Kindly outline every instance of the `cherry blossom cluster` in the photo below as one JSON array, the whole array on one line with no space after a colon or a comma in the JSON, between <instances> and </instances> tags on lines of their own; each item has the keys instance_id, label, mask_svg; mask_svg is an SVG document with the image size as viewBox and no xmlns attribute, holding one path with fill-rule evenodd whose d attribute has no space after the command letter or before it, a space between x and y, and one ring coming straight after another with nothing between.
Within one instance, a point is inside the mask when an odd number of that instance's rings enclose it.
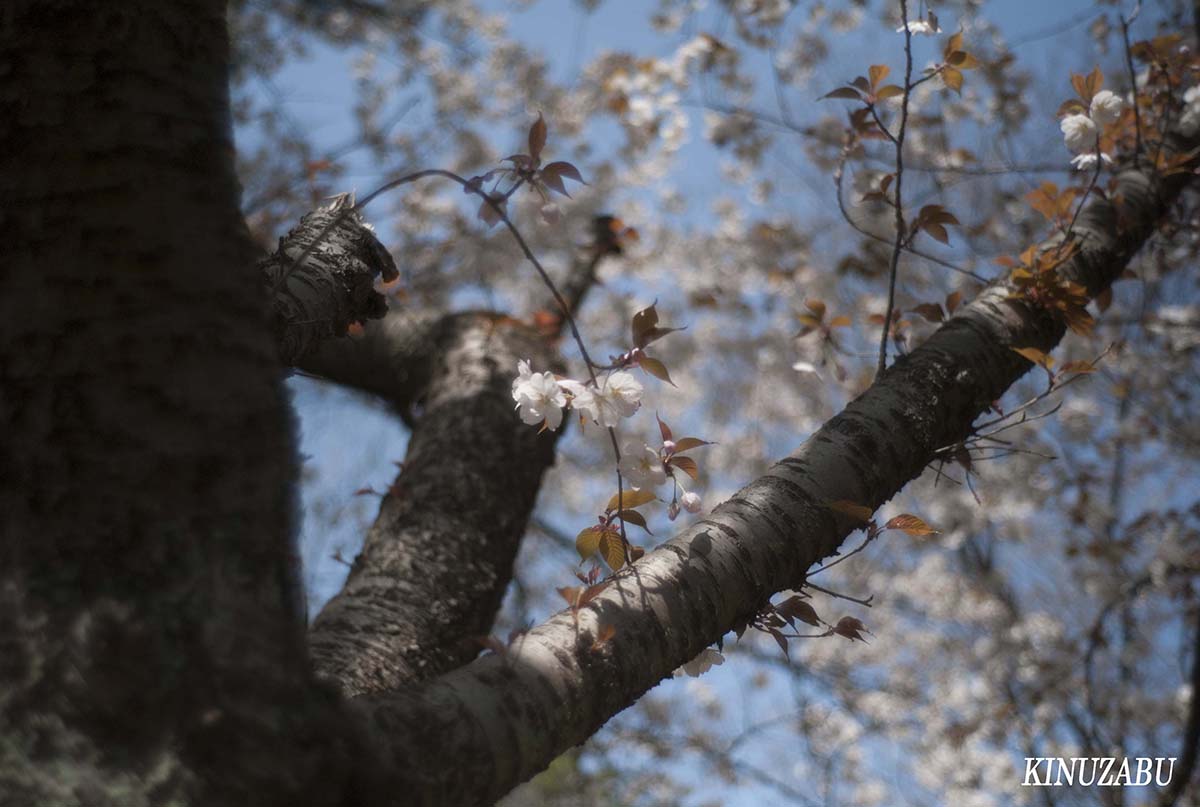
<instances>
[{"instance_id":1,"label":"cherry blossom cluster","mask_svg":"<svg viewBox=\"0 0 1200 807\"><path fill-rule=\"evenodd\" d=\"M1098 159L1103 159L1107 164L1112 162L1111 156L1098 150L1100 137L1104 127L1120 119L1124 103L1123 99L1109 90L1102 90L1093 95L1086 112L1077 112L1068 115L1061 120L1060 125L1066 147L1076 155L1070 162L1076 169L1087 169L1095 166Z\"/></svg>"},{"instance_id":2,"label":"cherry blossom cluster","mask_svg":"<svg viewBox=\"0 0 1200 807\"><path fill-rule=\"evenodd\" d=\"M595 383L584 383L568 378L560 378L549 372L532 372L528 361L518 361L518 375L512 383L512 394L522 422L532 425L541 425L543 430L556 430L562 422L564 409L571 409L579 413L581 420L589 420L603 428L612 427L636 413L641 405L644 389L642 385L631 373L621 370L611 372Z\"/></svg>"}]
</instances>

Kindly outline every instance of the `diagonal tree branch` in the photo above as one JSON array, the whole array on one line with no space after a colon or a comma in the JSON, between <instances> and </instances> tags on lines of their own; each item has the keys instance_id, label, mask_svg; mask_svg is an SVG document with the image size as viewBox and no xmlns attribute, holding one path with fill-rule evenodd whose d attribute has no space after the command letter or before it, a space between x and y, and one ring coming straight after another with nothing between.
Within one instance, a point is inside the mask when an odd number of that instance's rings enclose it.
<instances>
[{"instance_id":1,"label":"diagonal tree branch","mask_svg":"<svg viewBox=\"0 0 1200 807\"><path fill-rule=\"evenodd\" d=\"M835 552L855 525L826 505L845 499L877 508L923 471L938 449L968 437L975 419L1032 365L1009 348L1016 345L1050 351L1065 335L1064 322L1009 298L1006 284L992 285L914 351L881 374L875 384L793 453L698 523L664 544L618 578L575 615L564 611L522 637L503 655L489 655L418 688L360 699L381 750L417 804L485 804L538 771L562 751L582 741L672 671L759 609L772 593L801 584L810 566ZM1114 281L1186 184L1188 177L1129 170L1120 173L1113 202L1094 199L1073 228L1081 249L1058 271L1096 295ZM593 643L602 625L615 627L615 636L597 648Z\"/></svg>"}]
</instances>

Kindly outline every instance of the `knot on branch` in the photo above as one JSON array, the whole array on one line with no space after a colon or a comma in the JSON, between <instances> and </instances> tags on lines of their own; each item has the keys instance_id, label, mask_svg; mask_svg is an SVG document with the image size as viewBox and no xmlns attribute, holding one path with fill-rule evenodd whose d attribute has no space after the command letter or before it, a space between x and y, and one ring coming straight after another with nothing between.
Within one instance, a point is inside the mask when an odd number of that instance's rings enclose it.
<instances>
[{"instance_id":1,"label":"knot on branch","mask_svg":"<svg viewBox=\"0 0 1200 807\"><path fill-rule=\"evenodd\" d=\"M264 283L271 292L271 318L282 360L291 365L309 353L319 342L329 338L345 336L350 325L384 317L388 309L386 297L374 288L376 276L387 282L398 279L398 271L392 257L357 211L351 194L340 194L328 205L305 214L297 226L280 239L278 249L259 263Z\"/></svg>"}]
</instances>

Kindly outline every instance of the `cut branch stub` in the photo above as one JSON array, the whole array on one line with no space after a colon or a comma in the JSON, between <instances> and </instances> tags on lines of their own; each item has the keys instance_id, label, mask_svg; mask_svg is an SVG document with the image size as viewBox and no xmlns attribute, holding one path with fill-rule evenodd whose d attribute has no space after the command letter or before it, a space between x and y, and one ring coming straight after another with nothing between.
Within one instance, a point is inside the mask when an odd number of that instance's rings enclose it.
<instances>
[{"instance_id":1,"label":"cut branch stub","mask_svg":"<svg viewBox=\"0 0 1200 807\"><path fill-rule=\"evenodd\" d=\"M353 196L341 193L329 205L306 214L297 227L281 238L278 249L258 264L264 283L272 290L271 318L282 362L292 365L306 355L321 341L345 335L352 324L382 318L388 309L386 297L375 289L375 277L379 276L386 282L397 279L398 271L387 249L379 242L371 228L353 208Z\"/></svg>"}]
</instances>

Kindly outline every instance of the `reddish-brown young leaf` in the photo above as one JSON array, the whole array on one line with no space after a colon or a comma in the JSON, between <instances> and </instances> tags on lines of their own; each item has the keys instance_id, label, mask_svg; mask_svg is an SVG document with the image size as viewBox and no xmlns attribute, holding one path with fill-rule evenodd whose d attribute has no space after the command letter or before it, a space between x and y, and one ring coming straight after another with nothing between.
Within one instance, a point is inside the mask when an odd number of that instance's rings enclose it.
<instances>
[{"instance_id":1,"label":"reddish-brown young leaf","mask_svg":"<svg viewBox=\"0 0 1200 807\"><path fill-rule=\"evenodd\" d=\"M713 445L713 443L693 437L685 437L675 442L675 453L677 454L699 447L709 445Z\"/></svg>"},{"instance_id":2,"label":"reddish-brown young leaf","mask_svg":"<svg viewBox=\"0 0 1200 807\"><path fill-rule=\"evenodd\" d=\"M1078 100L1073 98L1065 101L1061 104L1056 113L1056 117L1063 117L1073 114L1086 114L1089 109Z\"/></svg>"},{"instance_id":3,"label":"reddish-brown young leaf","mask_svg":"<svg viewBox=\"0 0 1200 807\"><path fill-rule=\"evenodd\" d=\"M785 655L790 660L789 650L787 637L786 637L779 631L775 629L771 629L769 632L775 640Z\"/></svg>"},{"instance_id":4,"label":"reddish-brown young leaf","mask_svg":"<svg viewBox=\"0 0 1200 807\"><path fill-rule=\"evenodd\" d=\"M1090 362L1082 360L1076 360L1064 364L1060 369L1060 373L1067 374L1088 374L1096 372L1097 368Z\"/></svg>"},{"instance_id":5,"label":"reddish-brown young leaf","mask_svg":"<svg viewBox=\"0 0 1200 807\"><path fill-rule=\"evenodd\" d=\"M804 327L800 334L803 335L809 333L821 326L821 319L815 315L806 313L802 313L797 315L798 320Z\"/></svg>"},{"instance_id":6,"label":"reddish-brown young leaf","mask_svg":"<svg viewBox=\"0 0 1200 807\"><path fill-rule=\"evenodd\" d=\"M1093 330L1095 323L1094 318L1083 308L1079 306L1070 306L1064 312L1064 318L1069 328L1075 333L1082 335L1089 335Z\"/></svg>"},{"instance_id":7,"label":"reddish-brown young leaf","mask_svg":"<svg viewBox=\"0 0 1200 807\"><path fill-rule=\"evenodd\" d=\"M556 590L560 595L573 610L577 609L580 595L583 589L576 587L558 587Z\"/></svg>"},{"instance_id":8,"label":"reddish-brown young leaf","mask_svg":"<svg viewBox=\"0 0 1200 807\"><path fill-rule=\"evenodd\" d=\"M871 633L859 619L852 617L846 616L841 618L833 628L833 632L851 640L858 640L866 643L866 639L861 634L865 633L871 636Z\"/></svg>"},{"instance_id":9,"label":"reddish-brown young leaf","mask_svg":"<svg viewBox=\"0 0 1200 807\"><path fill-rule=\"evenodd\" d=\"M528 146L529 154L535 164L540 161L540 154L546 142L547 136L547 126L541 113L539 112L538 119L531 125L528 136Z\"/></svg>"},{"instance_id":10,"label":"reddish-brown young leaf","mask_svg":"<svg viewBox=\"0 0 1200 807\"><path fill-rule=\"evenodd\" d=\"M945 67L942 71L942 78L945 86L960 94L963 82L963 74L957 69L953 67Z\"/></svg>"},{"instance_id":11,"label":"reddish-brown young leaf","mask_svg":"<svg viewBox=\"0 0 1200 807\"><path fill-rule=\"evenodd\" d=\"M658 316L655 303L647 308L635 313L631 325L631 335L634 347L643 348L669 334L684 328L672 328L658 327Z\"/></svg>"},{"instance_id":12,"label":"reddish-brown young leaf","mask_svg":"<svg viewBox=\"0 0 1200 807\"><path fill-rule=\"evenodd\" d=\"M945 300L945 306L947 311L951 314L953 314L961 302L963 295L961 291L955 291L948 295Z\"/></svg>"},{"instance_id":13,"label":"reddish-brown young leaf","mask_svg":"<svg viewBox=\"0 0 1200 807\"><path fill-rule=\"evenodd\" d=\"M578 170L570 163L562 161L557 161L549 164L540 170L539 176L544 185L565 196L570 196L565 187L562 180L566 178L585 184Z\"/></svg>"},{"instance_id":14,"label":"reddish-brown young leaf","mask_svg":"<svg viewBox=\"0 0 1200 807\"><path fill-rule=\"evenodd\" d=\"M1091 97L1087 90L1087 80L1083 75L1079 74L1071 73L1071 84L1076 93L1082 100L1085 105L1091 103Z\"/></svg>"},{"instance_id":15,"label":"reddish-brown young leaf","mask_svg":"<svg viewBox=\"0 0 1200 807\"><path fill-rule=\"evenodd\" d=\"M923 223L922 227L924 231L936 240L944 244L949 244L948 234L944 226L935 222L928 221Z\"/></svg>"},{"instance_id":16,"label":"reddish-brown young leaf","mask_svg":"<svg viewBox=\"0 0 1200 807\"><path fill-rule=\"evenodd\" d=\"M852 502L844 500L838 500L828 504L830 509L864 523L870 522L874 512L872 508Z\"/></svg>"},{"instance_id":17,"label":"reddish-brown young leaf","mask_svg":"<svg viewBox=\"0 0 1200 807\"><path fill-rule=\"evenodd\" d=\"M861 95L857 90L851 87L840 87L820 97L818 100L833 99L861 100Z\"/></svg>"},{"instance_id":18,"label":"reddish-brown young leaf","mask_svg":"<svg viewBox=\"0 0 1200 807\"><path fill-rule=\"evenodd\" d=\"M944 321L945 317L942 307L936 303L922 303L909 310L918 314L928 321L934 323L940 323Z\"/></svg>"},{"instance_id":19,"label":"reddish-brown young leaf","mask_svg":"<svg viewBox=\"0 0 1200 807\"><path fill-rule=\"evenodd\" d=\"M938 532L917 516L910 514L901 514L890 519L884 524L884 529L899 529L911 536L920 536L933 534L937 534Z\"/></svg>"},{"instance_id":20,"label":"reddish-brown young leaf","mask_svg":"<svg viewBox=\"0 0 1200 807\"><path fill-rule=\"evenodd\" d=\"M1031 347L1025 347L1019 348L1013 347L1011 349L1035 364L1043 367L1048 370L1054 365L1054 359L1039 349Z\"/></svg>"},{"instance_id":21,"label":"reddish-brown young leaf","mask_svg":"<svg viewBox=\"0 0 1200 807\"><path fill-rule=\"evenodd\" d=\"M635 312L631 324L631 335L633 344L640 347L643 339L657 326L658 316L655 302L648 307Z\"/></svg>"},{"instance_id":22,"label":"reddish-brown young leaf","mask_svg":"<svg viewBox=\"0 0 1200 807\"><path fill-rule=\"evenodd\" d=\"M592 650L598 650L615 636L616 632L615 626L609 624L601 627L596 636L592 644Z\"/></svg>"},{"instance_id":23,"label":"reddish-brown young leaf","mask_svg":"<svg viewBox=\"0 0 1200 807\"><path fill-rule=\"evenodd\" d=\"M673 439L673 433L669 426L656 414L656 419L659 426L662 439L664 443Z\"/></svg>"},{"instance_id":24,"label":"reddish-brown young leaf","mask_svg":"<svg viewBox=\"0 0 1200 807\"><path fill-rule=\"evenodd\" d=\"M871 65L868 72L870 88L873 90L878 87L880 83L890 72L890 67L886 65Z\"/></svg>"},{"instance_id":25,"label":"reddish-brown young leaf","mask_svg":"<svg viewBox=\"0 0 1200 807\"><path fill-rule=\"evenodd\" d=\"M776 610L786 618L798 619L810 625L819 627L822 622L814 608L802 597L798 595L794 595L776 607Z\"/></svg>"},{"instance_id":26,"label":"reddish-brown young leaf","mask_svg":"<svg viewBox=\"0 0 1200 807\"><path fill-rule=\"evenodd\" d=\"M948 61L951 54L962 49L963 39L963 32L959 31L949 37L944 44L943 53L943 59Z\"/></svg>"},{"instance_id":27,"label":"reddish-brown young leaf","mask_svg":"<svg viewBox=\"0 0 1200 807\"><path fill-rule=\"evenodd\" d=\"M657 359L643 355L638 362L639 366L647 373L675 387L674 383L670 378L668 370L664 363Z\"/></svg>"},{"instance_id":28,"label":"reddish-brown young leaf","mask_svg":"<svg viewBox=\"0 0 1200 807\"><path fill-rule=\"evenodd\" d=\"M699 480L699 469L697 463L689 457L677 456L673 456L667 465L678 468L686 473L694 480Z\"/></svg>"}]
</instances>

